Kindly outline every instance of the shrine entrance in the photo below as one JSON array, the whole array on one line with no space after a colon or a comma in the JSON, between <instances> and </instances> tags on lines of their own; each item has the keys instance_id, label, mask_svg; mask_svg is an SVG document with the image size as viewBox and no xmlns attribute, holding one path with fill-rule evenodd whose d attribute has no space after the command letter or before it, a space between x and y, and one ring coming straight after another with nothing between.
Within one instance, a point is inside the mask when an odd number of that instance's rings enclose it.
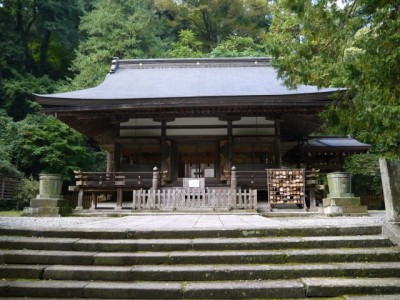
<instances>
[{"instance_id":1,"label":"shrine entrance","mask_svg":"<svg viewBox=\"0 0 400 300\"><path fill-rule=\"evenodd\" d=\"M178 178L216 178L217 154L217 144L214 142L205 142L193 141L191 142L184 142L178 143L177 149L178 155Z\"/></svg>"}]
</instances>

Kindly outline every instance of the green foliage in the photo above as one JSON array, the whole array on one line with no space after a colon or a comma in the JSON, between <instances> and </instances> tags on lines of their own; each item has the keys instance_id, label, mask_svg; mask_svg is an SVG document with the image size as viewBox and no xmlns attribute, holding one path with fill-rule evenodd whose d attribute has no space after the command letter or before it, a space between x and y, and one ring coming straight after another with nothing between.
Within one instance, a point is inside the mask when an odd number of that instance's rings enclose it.
<instances>
[{"instance_id":1,"label":"green foliage","mask_svg":"<svg viewBox=\"0 0 400 300\"><path fill-rule=\"evenodd\" d=\"M4 80L0 85L4 93L3 95L5 99L2 107L8 112L8 115L12 116L16 121L24 119L27 114L37 112L41 107L35 102L33 93L53 93L56 85L48 76L36 77L30 74L24 74L24 75L14 72L14 78Z\"/></svg>"},{"instance_id":2,"label":"green foliage","mask_svg":"<svg viewBox=\"0 0 400 300\"><path fill-rule=\"evenodd\" d=\"M0 9L0 30L2 32L0 42L0 49L5 48L8 50L3 56L5 63L1 65L5 67L5 71L15 68L19 72L26 72L41 76L47 73L52 73L55 77L63 76L68 64L56 65L53 59L59 55L68 63L72 58L73 50L79 41L77 27L79 23L79 19L83 12L83 0L73 0L61 2L57 0L4 0ZM51 51L51 45L61 44L64 51L56 53Z\"/></svg>"},{"instance_id":3,"label":"green foliage","mask_svg":"<svg viewBox=\"0 0 400 300\"><path fill-rule=\"evenodd\" d=\"M0 174L9 175L7 176L12 176L16 177L21 176L21 172L9 161L4 159L0 159Z\"/></svg>"},{"instance_id":4,"label":"green foliage","mask_svg":"<svg viewBox=\"0 0 400 300\"><path fill-rule=\"evenodd\" d=\"M367 154L355 154L357 155L352 155L346 158L346 171L350 172L352 175L354 190L353 192L358 196L365 195L382 195L382 186L380 173L379 160L379 155Z\"/></svg>"},{"instance_id":5,"label":"green foliage","mask_svg":"<svg viewBox=\"0 0 400 300\"><path fill-rule=\"evenodd\" d=\"M16 132L16 127L11 117L9 117L5 111L0 109L0 156L1 158L6 160L10 160L12 155L12 146L11 141L15 138L17 131Z\"/></svg>"},{"instance_id":6,"label":"green foliage","mask_svg":"<svg viewBox=\"0 0 400 300\"><path fill-rule=\"evenodd\" d=\"M19 176L21 175L17 168L13 165L11 161L12 159L13 147L12 143L17 135L17 132L15 124L12 119L12 118L8 116L4 110L0 110L0 173L3 174L13 176Z\"/></svg>"},{"instance_id":7,"label":"green foliage","mask_svg":"<svg viewBox=\"0 0 400 300\"><path fill-rule=\"evenodd\" d=\"M81 42L71 69L78 74L73 81L73 89L93 86L102 81L109 68L112 57L131 58L145 58L158 57L163 54L168 44L160 40L160 36L163 32L161 27L162 23L154 13L147 0L139 0L123 1L99 0L95 5L94 10L84 16L81 21L80 31L87 38Z\"/></svg>"},{"instance_id":8,"label":"green foliage","mask_svg":"<svg viewBox=\"0 0 400 300\"><path fill-rule=\"evenodd\" d=\"M53 80L57 80L67 75L68 69L79 41L78 28L79 20L84 10L84 4L90 0L74 0L61 2L57 0L2 0L0 10L0 108L4 108L15 120L22 120L27 114L37 111L37 107L33 102L33 93L49 93L54 91L54 84Z\"/></svg>"},{"instance_id":9,"label":"green foliage","mask_svg":"<svg viewBox=\"0 0 400 300\"><path fill-rule=\"evenodd\" d=\"M213 49L220 43L226 40L229 36L234 35L245 37L251 37L258 42L263 40L265 34L268 30L270 22L269 16L270 12L268 1L256 0L197 0L199 1L187 0L178 1L170 0L159 0L155 2L155 8L160 15L166 17L170 26L175 32L179 32L183 29L187 29L193 32L202 44L205 52L209 52Z\"/></svg>"},{"instance_id":10,"label":"green foliage","mask_svg":"<svg viewBox=\"0 0 400 300\"><path fill-rule=\"evenodd\" d=\"M373 145L372 152L391 156L400 157L400 124L397 120L400 112L399 100L400 92L398 67L400 60L400 21L399 14L400 6L393 1L378 1L372 0L346 1L343 8L336 6L336 0L304 1L281 0L274 11L274 17L269 36L269 46L280 75L285 79L288 85L309 84L321 86L346 87L347 91L343 97L338 99L322 116L326 121L325 132L335 134L349 134L362 141Z\"/></svg>"},{"instance_id":11,"label":"green foliage","mask_svg":"<svg viewBox=\"0 0 400 300\"><path fill-rule=\"evenodd\" d=\"M199 39L203 44L207 53L215 48L218 44L226 40L229 36L234 35L246 37L251 36L254 40L260 41L268 30L270 21L271 20L267 17L270 13L270 9L267 1L253 0L223 0L213 1L207 0L193 1L189 0L179 1L168 0L164 1L157 1L158 5L165 12L169 13L169 19L173 21L171 26L177 26L181 29L189 29L194 32Z\"/></svg>"},{"instance_id":12,"label":"green foliage","mask_svg":"<svg viewBox=\"0 0 400 300\"><path fill-rule=\"evenodd\" d=\"M255 43L253 39L249 37L229 36L224 42L222 42L209 53L209 57L263 57L266 53L266 49L260 45Z\"/></svg>"},{"instance_id":13,"label":"green foliage","mask_svg":"<svg viewBox=\"0 0 400 300\"><path fill-rule=\"evenodd\" d=\"M96 155L92 155L90 150L87 146L86 140L77 132L53 117L40 114L36 115L30 115L25 119L17 123L18 139L14 144L15 149L14 158L19 168L27 174L52 173L62 174L66 178L71 178L73 174L73 170L80 169L91 169L96 163Z\"/></svg>"},{"instance_id":14,"label":"green foliage","mask_svg":"<svg viewBox=\"0 0 400 300\"><path fill-rule=\"evenodd\" d=\"M202 47L202 43L196 39L196 35L190 30L181 30L179 33L179 41L174 44L173 49L166 55L169 56L179 58L198 58L203 56Z\"/></svg>"},{"instance_id":15,"label":"green foliage","mask_svg":"<svg viewBox=\"0 0 400 300\"><path fill-rule=\"evenodd\" d=\"M16 201L16 209L18 210L24 207L29 206L30 200L39 194L39 181L36 180L31 176L27 178L22 178L20 184L17 188L15 192L14 200Z\"/></svg>"}]
</instances>

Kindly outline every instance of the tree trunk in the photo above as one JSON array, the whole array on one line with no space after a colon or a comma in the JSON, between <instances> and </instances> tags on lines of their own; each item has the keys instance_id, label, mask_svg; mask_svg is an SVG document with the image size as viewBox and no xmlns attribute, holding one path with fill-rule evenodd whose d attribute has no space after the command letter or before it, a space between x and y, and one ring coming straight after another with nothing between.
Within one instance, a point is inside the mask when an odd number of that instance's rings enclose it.
<instances>
[{"instance_id":1,"label":"tree trunk","mask_svg":"<svg viewBox=\"0 0 400 300\"><path fill-rule=\"evenodd\" d=\"M45 74L47 61L47 54L48 48L50 43L51 33L49 30L46 30L41 43L39 59L37 71L39 76L43 76Z\"/></svg>"}]
</instances>

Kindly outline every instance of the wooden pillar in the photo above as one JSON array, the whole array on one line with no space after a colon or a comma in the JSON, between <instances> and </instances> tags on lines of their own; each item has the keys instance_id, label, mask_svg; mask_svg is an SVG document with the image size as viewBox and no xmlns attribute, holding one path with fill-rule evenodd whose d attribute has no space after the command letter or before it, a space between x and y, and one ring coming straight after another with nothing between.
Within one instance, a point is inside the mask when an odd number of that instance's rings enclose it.
<instances>
[{"instance_id":1,"label":"wooden pillar","mask_svg":"<svg viewBox=\"0 0 400 300\"><path fill-rule=\"evenodd\" d=\"M166 121L162 121L161 124L161 132L160 149L160 166L163 166L164 161L163 161L165 158L165 149L166 131ZM161 170L162 172L162 167Z\"/></svg>"},{"instance_id":2,"label":"wooden pillar","mask_svg":"<svg viewBox=\"0 0 400 300\"><path fill-rule=\"evenodd\" d=\"M232 120L228 120L227 123L227 127L228 145L228 157L230 165L232 165L233 161L233 131Z\"/></svg>"},{"instance_id":3,"label":"wooden pillar","mask_svg":"<svg viewBox=\"0 0 400 300\"><path fill-rule=\"evenodd\" d=\"M343 173L345 170L345 152L340 152L337 154L339 157L340 169Z\"/></svg>"},{"instance_id":4,"label":"wooden pillar","mask_svg":"<svg viewBox=\"0 0 400 300\"><path fill-rule=\"evenodd\" d=\"M172 145L171 141L167 140L167 123L175 120L175 116L161 115L152 119L153 121L161 123L160 142L160 166L159 164L160 170L159 170L163 175L163 180L162 182L164 185L165 181L170 181L177 174L172 174L176 169L173 170L172 163L171 164L172 156L172 148L171 150Z\"/></svg>"},{"instance_id":5,"label":"wooden pillar","mask_svg":"<svg viewBox=\"0 0 400 300\"><path fill-rule=\"evenodd\" d=\"M107 159L106 172L109 173L113 171L113 153L108 151L107 152L107 157L106 157Z\"/></svg>"},{"instance_id":6,"label":"wooden pillar","mask_svg":"<svg viewBox=\"0 0 400 300\"><path fill-rule=\"evenodd\" d=\"M282 164L281 149L281 137L280 126L281 120L278 116L276 119L275 117L275 134L276 138L275 145L274 153L275 165L277 168L281 168Z\"/></svg>"},{"instance_id":7,"label":"wooden pillar","mask_svg":"<svg viewBox=\"0 0 400 300\"><path fill-rule=\"evenodd\" d=\"M121 159L121 145L119 143L115 143L114 146L114 170L115 172L119 172L120 171Z\"/></svg>"}]
</instances>

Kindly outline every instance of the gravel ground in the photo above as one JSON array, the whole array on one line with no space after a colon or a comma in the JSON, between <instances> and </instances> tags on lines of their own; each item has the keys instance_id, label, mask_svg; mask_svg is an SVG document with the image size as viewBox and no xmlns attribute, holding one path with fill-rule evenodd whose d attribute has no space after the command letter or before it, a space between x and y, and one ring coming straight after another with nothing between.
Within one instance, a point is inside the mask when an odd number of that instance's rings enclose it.
<instances>
[{"instance_id":1,"label":"gravel ground","mask_svg":"<svg viewBox=\"0 0 400 300\"><path fill-rule=\"evenodd\" d=\"M80 225L85 224L89 224L93 222L103 221L110 218L94 217L53 217L55 218L47 217L38 218L34 217L0 217L0 228L66 228Z\"/></svg>"}]
</instances>

